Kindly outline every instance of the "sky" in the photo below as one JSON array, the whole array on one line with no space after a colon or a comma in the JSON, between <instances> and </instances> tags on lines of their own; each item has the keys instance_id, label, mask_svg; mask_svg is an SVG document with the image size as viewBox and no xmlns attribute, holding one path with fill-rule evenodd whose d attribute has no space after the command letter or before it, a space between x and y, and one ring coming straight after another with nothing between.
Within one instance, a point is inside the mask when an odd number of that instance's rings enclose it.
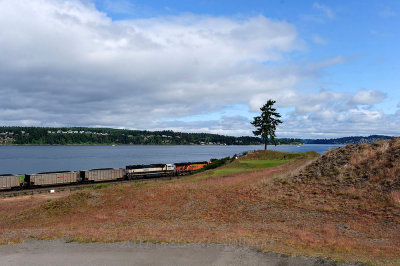
<instances>
[{"instance_id":1,"label":"sky","mask_svg":"<svg viewBox=\"0 0 400 266\"><path fill-rule=\"evenodd\" d=\"M377 134L400 136L400 1L394 0L333 1L257 0L236 1L214 0L185 1L103 0L0 0L0 126L40 126L51 127L70 126L105 127L147 130L170 130L184 132L203 132L237 136L251 136L254 129L250 123L260 112L259 108L269 99L275 100L277 111L282 114L283 123L277 127L277 137L310 138L329 138Z\"/></svg>"}]
</instances>

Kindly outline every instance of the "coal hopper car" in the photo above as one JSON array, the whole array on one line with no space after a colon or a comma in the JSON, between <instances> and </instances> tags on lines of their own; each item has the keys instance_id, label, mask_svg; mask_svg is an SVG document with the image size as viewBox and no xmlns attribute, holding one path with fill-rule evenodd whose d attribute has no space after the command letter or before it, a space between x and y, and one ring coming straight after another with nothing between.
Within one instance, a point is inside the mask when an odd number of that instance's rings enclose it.
<instances>
[{"instance_id":1,"label":"coal hopper car","mask_svg":"<svg viewBox=\"0 0 400 266\"><path fill-rule=\"evenodd\" d=\"M71 184L78 183L80 179L80 173L75 171L59 171L55 172L46 172L34 174L25 175L25 179L26 183L30 186L43 186L56 185Z\"/></svg>"},{"instance_id":2,"label":"coal hopper car","mask_svg":"<svg viewBox=\"0 0 400 266\"><path fill-rule=\"evenodd\" d=\"M5 189L18 189L23 188L24 184L24 175L7 174L3 174L1 175L0 176L0 190Z\"/></svg>"},{"instance_id":3,"label":"coal hopper car","mask_svg":"<svg viewBox=\"0 0 400 266\"><path fill-rule=\"evenodd\" d=\"M80 171L80 174L81 182L98 182L107 181L120 180L124 179L125 175L125 169L119 168L116 169L112 168L103 168L101 169L94 169L90 170Z\"/></svg>"}]
</instances>

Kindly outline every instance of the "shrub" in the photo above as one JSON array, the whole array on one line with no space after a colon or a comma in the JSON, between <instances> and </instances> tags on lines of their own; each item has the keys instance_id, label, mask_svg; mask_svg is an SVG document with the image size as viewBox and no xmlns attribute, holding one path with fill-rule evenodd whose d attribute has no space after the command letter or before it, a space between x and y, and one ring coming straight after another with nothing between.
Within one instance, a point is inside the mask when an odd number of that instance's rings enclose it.
<instances>
[{"instance_id":1,"label":"shrub","mask_svg":"<svg viewBox=\"0 0 400 266\"><path fill-rule=\"evenodd\" d=\"M197 173L212 169L214 169L223 165L228 161L229 161L233 160L229 156L221 159L214 159L216 158L211 159L211 163L207 165L200 169L194 171L193 173Z\"/></svg>"},{"instance_id":2,"label":"shrub","mask_svg":"<svg viewBox=\"0 0 400 266\"><path fill-rule=\"evenodd\" d=\"M110 186L109 184L98 184L94 186L93 185L93 189L99 189L106 188Z\"/></svg>"}]
</instances>

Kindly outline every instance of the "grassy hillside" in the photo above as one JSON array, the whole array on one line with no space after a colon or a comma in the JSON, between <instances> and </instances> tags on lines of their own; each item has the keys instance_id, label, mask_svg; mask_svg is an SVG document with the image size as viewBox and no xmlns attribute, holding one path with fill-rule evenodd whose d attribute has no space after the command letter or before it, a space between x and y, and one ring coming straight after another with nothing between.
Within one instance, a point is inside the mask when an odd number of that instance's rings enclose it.
<instances>
[{"instance_id":1,"label":"grassy hillside","mask_svg":"<svg viewBox=\"0 0 400 266\"><path fill-rule=\"evenodd\" d=\"M258 151L227 162L224 166L176 180L138 183L113 186L98 186L80 191L66 197L50 200L34 198L0 200L0 239L3 243L20 241L28 237L41 238L64 238L77 241L121 241L125 240L183 242L212 242L251 246L258 249L291 254L326 256L339 260L354 260L379 264L400 264L400 239L399 164L400 138L389 142L384 142L372 145L347 146L333 150L322 156L312 153L283 153L271 151Z\"/></svg>"}]
</instances>

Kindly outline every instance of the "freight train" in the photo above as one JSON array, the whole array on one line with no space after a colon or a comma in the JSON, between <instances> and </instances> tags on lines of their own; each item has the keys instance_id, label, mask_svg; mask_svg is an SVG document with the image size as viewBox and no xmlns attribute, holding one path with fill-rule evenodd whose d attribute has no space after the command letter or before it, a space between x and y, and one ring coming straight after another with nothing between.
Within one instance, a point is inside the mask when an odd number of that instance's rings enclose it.
<instances>
[{"instance_id":1,"label":"freight train","mask_svg":"<svg viewBox=\"0 0 400 266\"><path fill-rule=\"evenodd\" d=\"M177 176L190 174L194 171L202 168L210 163L210 161L205 161L203 162L190 162L170 164L131 165L129 165L124 168L107 168L77 171L67 171L45 172L34 174L17 175L13 174L6 174L0 175L0 190L21 189L38 187L77 184L100 182L123 180L129 180L154 177Z\"/></svg>"}]
</instances>

